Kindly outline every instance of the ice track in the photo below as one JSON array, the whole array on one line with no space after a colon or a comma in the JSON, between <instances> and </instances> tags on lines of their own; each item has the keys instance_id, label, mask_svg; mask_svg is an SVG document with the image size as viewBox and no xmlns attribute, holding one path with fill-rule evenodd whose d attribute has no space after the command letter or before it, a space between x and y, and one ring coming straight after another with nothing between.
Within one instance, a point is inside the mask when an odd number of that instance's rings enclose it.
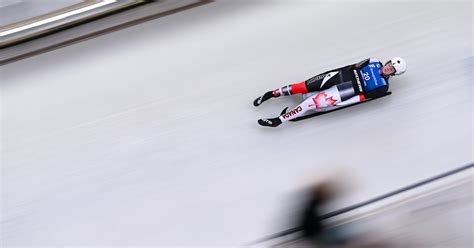
<instances>
[{"instance_id":1,"label":"ice track","mask_svg":"<svg viewBox=\"0 0 474 248\"><path fill-rule=\"evenodd\" d=\"M2 207L1 241L5 246L22 245L77 245L94 246L117 245L241 245L286 227L282 218L292 194L315 177L319 177L334 169L343 170L354 189L334 207L345 206L472 161L472 74L474 61L472 55L472 2L416 3L351 3L307 1L230 1L219 1L2 67L1 71L2 127L2 163L1 167ZM406 74L391 81L392 96L302 122L289 124L273 129L258 127L257 118L276 116L285 106L294 106L299 100L298 96L270 100L257 109L251 103L259 94L279 86L304 80L320 72L370 57L377 57L384 61L394 56L405 57L409 66Z\"/></svg>"}]
</instances>

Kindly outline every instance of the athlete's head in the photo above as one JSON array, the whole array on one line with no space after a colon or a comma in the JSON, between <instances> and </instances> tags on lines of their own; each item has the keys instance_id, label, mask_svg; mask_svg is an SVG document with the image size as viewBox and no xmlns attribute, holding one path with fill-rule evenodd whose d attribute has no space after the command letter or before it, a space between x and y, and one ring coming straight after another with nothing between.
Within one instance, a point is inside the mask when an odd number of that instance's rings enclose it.
<instances>
[{"instance_id":1,"label":"athlete's head","mask_svg":"<svg viewBox=\"0 0 474 248\"><path fill-rule=\"evenodd\" d=\"M388 77L394 75L400 75L404 73L406 71L407 65L405 60L399 57L395 57L389 61L382 67L381 72L383 76Z\"/></svg>"}]
</instances>

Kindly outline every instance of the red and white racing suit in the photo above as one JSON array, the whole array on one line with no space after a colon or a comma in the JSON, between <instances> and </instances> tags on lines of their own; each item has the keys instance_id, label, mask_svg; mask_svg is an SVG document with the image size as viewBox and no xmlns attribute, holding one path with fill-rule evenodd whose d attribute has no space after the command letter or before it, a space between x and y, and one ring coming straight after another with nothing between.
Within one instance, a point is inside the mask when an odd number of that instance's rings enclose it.
<instances>
[{"instance_id":1,"label":"red and white racing suit","mask_svg":"<svg viewBox=\"0 0 474 248\"><path fill-rule=\"evenodd\" d=\"M366 99L379 97L384 95L388 90L388 78L382 79L378 70L383 64L376 59L367 59L356 64L346 66L320 74L300 83L292 84L276 89L272 91L274 97L297 94L304 94L304 101L294 108L279 117L282 122L288 121L304 115L304 113L310 110L317 111L328 111L338 106L342 106L359 102ZM384 80L384 84L379 84L371 88L367 87L368 82L373 84L373 79L361 70L369 70L366 68L372 68L372 72L379 78L379 82Z\"/></svg>"}]
</instances>

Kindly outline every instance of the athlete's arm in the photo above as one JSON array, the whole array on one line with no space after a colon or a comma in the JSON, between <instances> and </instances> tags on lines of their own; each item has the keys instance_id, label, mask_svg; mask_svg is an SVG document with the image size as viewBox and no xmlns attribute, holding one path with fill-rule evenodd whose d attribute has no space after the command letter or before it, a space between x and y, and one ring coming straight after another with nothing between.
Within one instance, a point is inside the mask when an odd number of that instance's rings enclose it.
<instances>
[{"instance_id":1,"label":"athlete's arm","mask_svg":"<svg viewBox=\"0 0 474 248\"><path fill-rule=\"evenodd\" d=\"M371 91L369 91L364 94L366 98L376 98L384 96L388 90L388 85L384 85Z\"/></svg>"},{"instance_id":2,"label":"athlete's arm","mask_svg":"<svg viewBox=\"0 0 474 248\"><path fill-rule=\"evenodd\" d=\"M364 60L363 60L356 64L354 66L355 69L360 69L366 66L370 63L373 62L373 59L368 58Z\"/></svg>"}]
</instances>

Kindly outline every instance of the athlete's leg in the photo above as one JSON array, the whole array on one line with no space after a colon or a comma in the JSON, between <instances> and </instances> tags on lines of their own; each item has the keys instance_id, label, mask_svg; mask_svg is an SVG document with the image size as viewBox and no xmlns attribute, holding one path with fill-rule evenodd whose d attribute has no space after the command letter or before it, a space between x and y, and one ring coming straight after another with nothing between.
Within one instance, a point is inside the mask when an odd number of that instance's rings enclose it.
<instances>
[{"instance_id":1,"label":"athlete's leg","mask_svg":"<svg viewBox=\"0 0 474 248\"><path fill-rule=\"evenodd\" d=\"M326 90L318 92L311 96L305 99L304 101L294 108L286 113L281 115L279 118L282 122L289 121L304 115L307 111L311 110L316 111L320 111L324 110L329 107L331 107L340 102L340 97L338 92L337 87L334 86Z\"/></svg>"},{"instance_id":2,"label":"athlete's leg","mask_svg":"<svg viewBox=\"0 0 474 248\"><path fill-rule=\"evenodd\" d=\"M254 100L254 106L258 106L271 98L274 98L282 96L286 96L295 94L306 93L308 92L306 88L306 83L304 80L303 82L289 85L269 91Z\"/></svg>"},{"instance_id":3,"label":"athlete's leg","mask_svg":"<svg viewBox=\"0 0 474 248\"><path fill-rule=\"evenodd\" d=\"M254 100L254 106L258 106L264 102L272 98L297 94L305 94L309 92L313 92L328 88L339 83L341 78L339 76L337 72L331 72L318 75L307 80L302 82L288 85L267 92L261 96Z\"/></svg>"},{"instance_id":4,"label":"athlete's leg","mask_svg":"<svg viewBox=\"0 0 474 248\"><path fill-rule=\"evenodd\" d=\"M275 127L279 125L284 122L289 121L302 116L309 110L318 111L323 111L341 102L341 97L337 86L334 86L326 90L318 92L311 96L305 99L304 101L294 108L278 117L270 119L260 119L258 124L265 126L270 126Z\"/></svg>"}]
</instances>

